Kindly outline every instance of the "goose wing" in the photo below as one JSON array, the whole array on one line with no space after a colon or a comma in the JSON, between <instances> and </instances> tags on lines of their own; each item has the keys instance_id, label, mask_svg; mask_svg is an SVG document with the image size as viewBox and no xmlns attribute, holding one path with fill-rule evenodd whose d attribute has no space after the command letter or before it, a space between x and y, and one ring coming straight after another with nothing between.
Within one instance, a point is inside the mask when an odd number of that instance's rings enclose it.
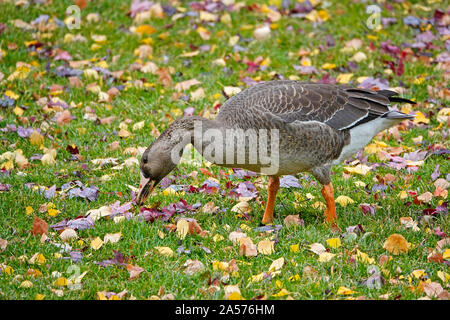
<instances>
[{"instance_id":1,"label":"goose wing","mask_svg":"<svg viewBox=\"0 0 450 320\"><path fill-rule=\"evenodd\" d=\"M234 105L238 105L246 111L252 110L266 113L289 123L296 121L314 121L324 123L337 130L348 129L380 117L390 117L389 105L393 102L402 102L415 103L409 100L398 97L396 92L387 90L375 91L343 86L328 84L306 83L288 80L266 82L249 88L230 99L221 109L226 113L226 108L230 108ZM395 111L395 118L409 118L409 116Z\"/></svg>"}]
</instances>

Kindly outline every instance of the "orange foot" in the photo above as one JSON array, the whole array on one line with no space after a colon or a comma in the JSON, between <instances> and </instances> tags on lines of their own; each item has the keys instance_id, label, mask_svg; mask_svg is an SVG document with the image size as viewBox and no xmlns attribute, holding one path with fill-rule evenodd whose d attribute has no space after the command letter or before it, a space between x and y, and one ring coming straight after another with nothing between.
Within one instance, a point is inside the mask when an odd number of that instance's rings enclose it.
<instances>
[{"instance_id":1,"label":"orange foot","mask_svg":"<svg viewBox=\"0 0 450 320\"><path fill-rule=\"evenodd\" d=\"M268 196L267 203L262 221L262 224L269 224L273 222L273 214L276 196L279 189L280 183L279 177L269 177L268 188Z\"/></svg>"},{"instance_id":2,"label":"orange foot","mask_svg":"<svg viewBox=\"0 0 450 320\"><path fill-rule=\"evenodd\" d=\"M335 206L334 195L334 190L331 182L328 184L323 186L322 193L323 196L326 202L326 206L327 206L324 212L325 222L326 224L330 226L332 230L339 230L338 226L337 225L337 215Z\"/></svg>"}]
</instances>

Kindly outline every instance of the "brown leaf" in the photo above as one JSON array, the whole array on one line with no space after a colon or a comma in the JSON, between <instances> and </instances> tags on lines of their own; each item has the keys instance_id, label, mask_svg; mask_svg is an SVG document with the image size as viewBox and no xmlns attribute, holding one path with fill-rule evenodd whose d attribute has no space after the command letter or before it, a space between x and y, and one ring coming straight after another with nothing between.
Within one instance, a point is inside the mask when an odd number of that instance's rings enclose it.
<instances>
[{"instance_id":1,"label":"brown leaf","mask_svg":"<svg viewBox=\"0 0 450 320\"><path fill-rule=\"evenodd\" d=\"M85 8L88 2L87 0L75 0L74 3L75 1L75 5L77 5L81 10L82 8L83 10L84 6Z\"/></svg>"},{"instance_id":2,"label":"brown leaf","mask_svg":"<svg viewBox=\"0 0 450 320\"><path fill-rule=\"evenodd\" d=\"M379 265L382 266L387 263L390 259L391 257L387 255L381 255L379 258Z\"/></svg>"},{"instance_id":3,"label":"brown leaf","mask_svg":"<svg viewBox=\"0 0 450 320\"><path fill-rule=\"evenodd\" d=\"M239 253L240 255L244 255L248 257L257 256L257 248L250 238L243 238L239 239L240 244Z\"/></svg>"},{"instance_id":4,"label":"brown leaf","mask_svg":"<svg viewBox=\"0 0 450 320\"><path fill-rule=\"evenodd\" d=\"M300 215L289 215L284 219L284 223L286 227L301 225L302 225L302 222L299 216Z\"/></svg>"},{"instance_id":5,"label":"brown leaf","mask_svg":"<svg viewBox=\"0 0 450 320\"><path fill-rule=\"evenodd\" d=\"M172 79L167 69L165 68L161 68L157 70L156 73L158 76L158 82L162 84L163 86L168 87L172 86Z\"/></svg>"},{"instance_id":6,"label":"brown leaf","mask_svg":"<svg viewBox=\"0 0 450 320\"><path fill-rule=\"evenodd\" d=\"M83 83L81 79L79 77L73 76L68 78L70 85L75 88L79 88L83 87Z\"/></svg>"},{"instance_id":7,"label":"brown leaf","mask_svg":"<svg viewBox=\"0 0 450 320\"><path fill-rule=\"evenodd\" d=\"M62 125L70 123L71 119L71 114L69 110L65 110L58 116L57 121L58 125Z\"/></svg>"},{"instance_id":8,"label":"brown leaf","mask_svg":"<svg viewBox=\"0 0 450 320\"><path fill-rule=\"evenodd\" d=\"M40 218L35 216L34 219L32 228L31 233L35 235L40 235L44 234L48 235L48 223Z\"/></svg>"},{"instance_id":9,"label":"brown leaf","mask_svg":"<svg viewBox=\"0 0 450 320\"><path fill-rule=\"evenodd\" d=\"M188 259L184 265L182 266L186 267L185 273L189 275L192 275L199 272L202 272L205 268L204 264L200 261L198 260L194 260Z\"/></svg>"},{"instance_id":10,"label":"brown leaf","mask_svg":"<svg viewBox=\"0 0 450 320\"><path fill-rule=\"evenodd\" d=\"M407 253L409 250L409 245L407 241L402 235L398 234L393 234L388 237L383 246L383 248L395 255L397 255L401 253Z\"/></svg>"},{"instance_id":11,"label":"brown leaf","mask_svg":"<svg viewBox=\"0 0 450 320\"><path fill-rule=\"evenodd\" d=\"M430 283L421 283L422 287L423 291L424 289L425 294L431 298L437 298L444 290L440 284L436 282L432 282Z\"/></svg>"},{"instance_id":12,"label":"brown leaf","mask_svg":"<svg viewBox=\"0 0 450 320\"><path fill-rule=\"evenodd\" d=\"M8 241L0 238L0 252L5 250L8 244Z\"/></svg>"},{"instance_id":13,"label":"brown leaf","mask_svg":"<svg viewBox=\"0 0 450 320\"><path fill-rule=\"evenodd\" d=\"M443 255L437 252L433 252L435 253L431 253L427 258L428 261L431 262L440 263L444 263Z\"/></svg>"},{"instance_id":14,"label":"brown leaf","mask_svg":"<svg viewBox=\"0 0 450 320\"><path fill-rule=\"evenodd\" d=\"M108 125L112 123L112 121L113 121L117 118L114 116L111 116L107 117L99 119L101 125L102 124L108 124Z\"/></svg>"},{"instance_id":15,"label":"brown leaf","mask_svg":"<svg viewBox=\"0 0 450 320\"><path fill-rule=\"evenodd\" d=\"M144 271L144 269L143 268L136 265L137 266L130 265L132 264L127 264L126 266L128 271L129 271L130 276L129 280L131 280L137 278L140 274L140 273Z\"/></svg>"}]
</instances>

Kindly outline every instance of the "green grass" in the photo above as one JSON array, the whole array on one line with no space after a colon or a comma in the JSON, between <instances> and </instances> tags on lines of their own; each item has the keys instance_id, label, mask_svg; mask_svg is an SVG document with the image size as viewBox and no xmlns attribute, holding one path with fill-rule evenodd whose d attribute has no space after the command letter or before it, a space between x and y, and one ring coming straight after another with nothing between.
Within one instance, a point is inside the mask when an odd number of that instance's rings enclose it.
<instances>
[{"instance_id":1,"label":"green grass","mask_svg":"<svg viewBox=\"0 0 450 320\"><path fill-rule=\"evenodd\" d=\"M381 295L389 294L389 298L416 299L424 296L417 279L407 280L413 270L424 269L431 280L442 284L437 271L448 271L448 265L429 262L426 257L440 239L433 231L438 227L448 235L450 222L446 214L437 215L429 225L420 224L418 233L400 226L400 217L411 217L416 221L428 204L412 204L413 198L399 199L399 191L435 192L431 175L436 165L440 164L441 178L445 178L449 168L447 155L430 155L409 180L406 168L399 171L380 166L364 176L352 175L345 179L343 165L334 167L332 180L336 196L347 195L356 202L345 207L337 206L340 229L361 223L366 233L349 242L342 240L340 248L329 248L325 240L343 235L333 233L323 223L322 211L311 206L315 201L322 201L319 183L300 178L303 189L281 189L278 195L275 224L282 224L286 215L297 214L306 222L304 226L280 229L274 253L250 258L239 255L239 247L228 240L229 233L246 225L252 229L244 232L256 243L276 235L257 232L263 213L262 201L268 196L265 188L258 188L259 197L251 201L250 221L244 220L230 210L237 202L219 194L163 195L159 188L146 204L161 202L162 207L184 198L189 204L213 202L224 211L214 215L196 211L193 216L203 229L225 237L221 242L191 234L182 240L164 228L165 222L147 223L132 219L118 223L103 218L95 222L95 228L78 231L79 241L71 241L72 251L82 251L83 259L76 265L84 276L81 289L73 290L55 285L55 271L67 278L71 276L70 267L75 264L51 242L62 243L57 232L51 229L46 244L29 232L35 215L52 224L84 215L90 210L119 201L123 203L131 200L129 185L138 186L139 172L138 166L116 170L106 167L98 171L90 160L109 157L118 158L120 163L132 156L122 153L128 147L147 147L154 139L150 133L154 125L161 132L188 107L194 107L197 114L214 113L213 102L226 100L221 91L223 86L247 87L240 80L248 66L236 60L227 39L237 34L245 38L253 37L253 29L240 29L244 25L259 25L267 19L264 13L242 9L231 13L232 27L220 22L209 25L194 17L153 19L147 22L157 30L154 34L142 37L128 32L134 21L127 14L131 1L94 1L81 11L81 29L69 31L65 28L37 31L23 31L11 24L15 18L29 23L43 13L62 20L71 1L53 1L51 5L32 5L22 8L6 1L0 4L0 21L8 26L0 36L0 47L3 51L0 67L5 79L1 83L1 94L10 90L20 96L15 104L27 106L21 120L10 108L0 108L0 129L9 124L45 129L44 147L57 149L56 165L44 165L32 160L25 169L15 167L8 173L0 174L0 183L12 185L9 190L0 193L0 238L9 241L6 249L0 252L0 299L35 299L38 293L48 299L95 299L99 291L128 292L125 298L146 299L157 294L161 287L177 299L224 299L223 283L214 294L204 293L213 279L220 279L224 284L238 285L245 300L264 295L270 299L283 288L291 293L278 299L341 299L364 296L368 299L379 299ZM442 91L445 85L442 71L417 59L405 63L405 72L401 77L384 73L386 66L382 60L393 60L390 56L380 51L380 43L389 39L395 45L413 42L416 30L401 23L406 12L401 4L392 4L393 11L382 10L383 17L396 17L399 22L378 32L365 30L361 22L367 19L364 3L333 1L327 9L330 19L315 27L308 19L282 16L269 39L238 44L249 49L239 53L241 59L271 58L269 67L248 76L270 81L277 73L287 78L294 75L305 82L311 78L297 74L292 66L301 64L296 52L301 48L313 50L326 41L326 36L331 34L337 44L309 57L318 71L325 62L337 64L337 68L329 71L332 77L351 72L354 86L358 77L369 76L387 78L391 87L405 87L405 96L419 102L413 109L431 114L429 127L417 126L401 133L401 143L384 135L379 139L392 147L405 146L412 151L439 144L444 148L450 147L441 134L449 128L446 122L438 131L437 112L449 102L435 97L436 102L427 106L428 85ZM24 43L37 39L52 49L59 48L68 52L76 60L90 60L92 64L104 59L111 71L124 70L123 77L113 85L126 85L127 89L109 103L99 103L97 95L83 88L72 88L67 79L45 71L66 64L47 57L30 54ZM147 36L152 39L153 55L151 60L160 67L174 67L173 83L195 78L202 82L207 97L193 103L171 98L176 89L161 86L156 75L129 70L138 57L133 53ZM96 185L101 190L95 202L57 197L49 200L24 185L28 183L49 187L54 184L58 187L73 180L81 180L85 186ZM36 103L39 97L48 97L50 87L56 83L67 89L57 97L82 106L69 109L74 118L68 125L58 125L52 121L55 112L46 112ZM20 148L27 159L44 151L12 131L1 135L0 155ZM374 259L386 282L380 289L370 289L360 283L369 277L369 264L351 259L357 248ZM137 279L129 280L129 273L124 266L100 267L93 262L113 258L113 249L132 259L128 262L146 269ZM352 54L339 51L352 38L362 39L367 60L360 62L356 71L343 70ZM407 253L395 256L383 249L383 242L393 233L401 233L414 247ZM383 193L372 194L353 184L360 179L370 188L388 172L398 177ZM267 271L272 262L283 256L286 262L279 275L256 283L250 283L251 276ZM191 178L177 178L175 183L200 186L206 178L196 167L181 165L172 174L179 176L198 170L198 182ZM330 262L320 262L308 245L318 241L336 255ZM92 239L116 232L123 233L120 242L104 244L98 251L89 247ZM36 63L26 79L10 81L5 80L16 70L16 62ZM213 261L227 261L237 260L239 272L227 275L213 268ZM191 276L185 274L183 265L187 259L200 260L205 266L205 271ZM116 116L110 125L101 125L83 118L89 106L99 118ZM202 52L190 58L179 57L183 53L193 51L189 46L200 46L204 44L215 46L214 52ZM39 207L51 200L60 212L55 218L39 211ZM77 145L84 159L70 162L66 145ZM422 18L430 18L440 3L425 4L431 11L424 11L415 7L414 14ZM128 139L117 136L120 122L131 119L128 129L132 134ZM445 50L442 35L432 42L437 48L426 50L434 57ZM202 40L194 29L195 22L211 31L211 40ZM375 216L362 214L360 202L379 205ZM97 50L91 50L93 35L105 35L108 41ZM64 43L66 33L83 35L88 42ZM305 265L317 269L318 281L302 277ZM304 195L311 193L315 198L297 206L294 191ZM156 246L169 247L176 252L173 257L164 257L155 250ZM230 76L212 61L224 58L233 72ZM105 82L90 80L81 75L84 86L95 81L105 93L111 86ZM47 260L41 264L29 264L29 258L40 252ZM100 13L101 23L87 23L86 18L89 13ZM448 200L434 196L428 206L433 208ZM348 296L336 294L341 285L356 292ZM382 267L377 263L381 255L391 255L392 259ZM144 119L146 127L137 131L131 130L132 125ZM33 277L26 274L29 269L39 270L43 276ZM191 250L191 254L176 254L179 245ZM143 79L152 86L139 88L134 81ZM114 141L120 141L120 147L112 152L107 146ZM418 84L413 82L424 73L430 78ZM412 139L423 135L423 145L416 145ZM212 166L209 170L219 179L219 167ZM32 288L20 287L24 280L32 281ZM369 155L369 162L380 162L376 155ZM299 252L291 252L290 246L299 244ZM18 45L16 50L7 49L10 42ZM102 182L102 175L111 175L111 180ZM376 51L365 49L373 41ZM28 205L35 211L29 215L25 213ZM390 280L403 275L397 284ZM181 6L189 10L188 3L181 2ZM206 253L201 246L209 248L211 253ZM220 178L223 191L226 181ZM289 281L297 274L300 280ZM250 179L266 181L266 177ZM162 240L158 230L166 235ZM242 180L232 179L234 185ZM158 36L167 33L165 40Z\"/></svg>"}]
</instances>

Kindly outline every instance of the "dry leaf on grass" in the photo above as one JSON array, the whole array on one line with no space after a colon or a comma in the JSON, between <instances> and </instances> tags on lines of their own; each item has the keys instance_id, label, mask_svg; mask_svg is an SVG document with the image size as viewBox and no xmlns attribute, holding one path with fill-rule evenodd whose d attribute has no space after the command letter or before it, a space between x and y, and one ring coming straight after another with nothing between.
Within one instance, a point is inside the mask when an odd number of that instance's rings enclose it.
<instances>
[{"instance_id":1,"label":"dry leaf on grass","mask_svg":"<svg viewBox=\"0 0 450 320\"><path fill-rule=\"evenodd\" d=\"M75 230L70 228L66 228L60 235L60 237L64 242L69 241L73 239L77 239L78 237L78 236Z\"/></svg>"},{"instance_id":2,"label":"dry leaf on grass","mask_svg":"<svg viewBox=\"0 0 450 320\"><path fill-rule=\"evenodd\" d=\"M136 265L137 266L130 265L132 264L127 264L126 267L129 272L130 275L129 280L135 279L135 278L139 277L140 273L141 273L145 270L143 268Z\"/></svg>"},{"instance_id":3,"label":"dry leaf on grass","mask_svg":"<svg viewBox=\"0 0 450 320\"><path fill-rule=\"evenodd\" d=\"M244 255L248 257L258 256L257 255L257 248L256 246L250 238L240 238L238 240L240 244L239 253L240 255Z\"/></svg>"},{"instance_id":4,"label":"dry leaf on grass","mask_svg":"<svg viewBox=\"0 0 450 320\"><path fill-rule=\"evenodd\" d=\"M393 234L388 237L383 246L383 248L387 250L389 252L395 255L397 255L401 253L406 253L408 252L410 247L407 241L402 235L398 234Z\"/></svg>"},{"instance_id":5,"label":"dry leaf on grass","mask_svg":"<svg viewBox=\"0 0 450 320\"><path fill-rule=\"evenodd\" d=\"M35 216L34 219L32 228L31 233L35 235L40 235L44 234L48 235L48 223L40 218Z\"/></svg>"},{"instance_id":6,"label":"dry leaf on grass","mask_svg":"<svg viewBox=\"0 0 450 320\"><path fill-rule=\"evenodd\" d=\"M198 260L194 260L188 259L184 265L182 266L186 267L185 273L189 275L192 275L199 272L202 272L205 268L204 264L200 261Z\"/></svg>"},{"instance_id":7,"label":"dry leaf on grass","mask_svg":"<svg viewBox=\"0 0 450 320\"><path fill-rule=\"evenodd\" d=\"M258 247L257 248L259 253L269 255L273 253L274 251L274 241L267 240L263 240L258 243Z\"/></svg>"},{"instance_id":8,"label":"dry leaf on grass","mask_svg":"<svg viewBox=\"0 0 450 320\"><path fill-rule=\"evenodd\" d=\"M228 238L235 244L237 243L238 239L242 238L246 238L247 236L248 235L244 233L239 231L234 231L230 233Z\"/></svg>"},{"instance_id":9,"label":"dry leaf on grass","mask_svg":"<svg viewBox=\"0 0 450 320\"><path fill-rule=\"evenodd\" d=\"M289 215L284 219L284 223L286 227L302 225L302 220L301 220L299 215Z\"/></svg>"}]
</instances>

